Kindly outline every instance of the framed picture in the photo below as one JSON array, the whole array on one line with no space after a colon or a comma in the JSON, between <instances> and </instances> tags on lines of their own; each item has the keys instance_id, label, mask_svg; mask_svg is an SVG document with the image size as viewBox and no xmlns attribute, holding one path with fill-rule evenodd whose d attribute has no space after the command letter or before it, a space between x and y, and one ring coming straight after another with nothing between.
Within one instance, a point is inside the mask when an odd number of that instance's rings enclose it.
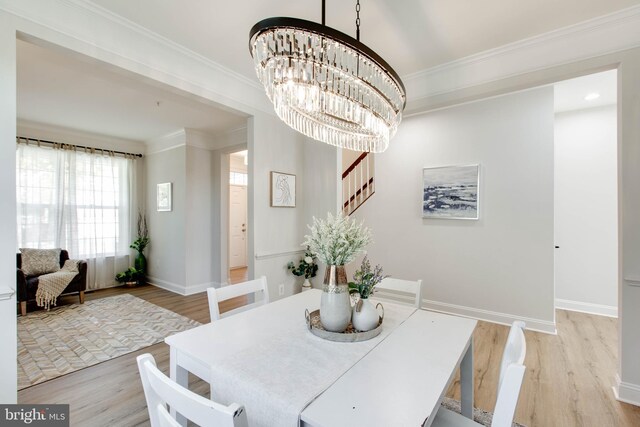
<instances>
[{"instance_id":1,"label":"framed picture","mask_svg":"<svg viewBox=\"0 0 640 427\"><path fill-rule=\"evenodd\" d=\"M272 171L271 174L271 194L270 198L272 207L296 207L296 175Z\"/></svg>"},{"instance_id":2,"label":"framed picture","mask_svg":"<svg viewBox=\"0 0 640 427\"><path fill-rule=\"evenodd\" d=\"M157 184L157 211L172 211L172 182Z\"/></svg>"},{"instance_id":3,"label":"framed picture","mask_svg":"<svg viewBox=\"0 0 640 427\"><path fill-rule=\"evenodd\" d=\"M458 219L466 219L477 220L479 216L479 165L475 165L423 168L423 191L422 214L423 218Z\"/></svg>"}]
</instances>

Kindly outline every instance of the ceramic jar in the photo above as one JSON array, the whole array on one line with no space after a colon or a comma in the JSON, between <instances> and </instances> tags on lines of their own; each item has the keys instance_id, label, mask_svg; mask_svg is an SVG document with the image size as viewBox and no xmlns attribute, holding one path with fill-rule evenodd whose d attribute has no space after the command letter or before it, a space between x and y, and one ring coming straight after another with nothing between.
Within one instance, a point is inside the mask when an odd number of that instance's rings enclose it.
<instances>
[{"instance_id":1,"label":"ceramic jar","mask_svg":"<svg viewBox=\"0 0 640 427\"><path fill-rule=\"evenodd\" d=\"M378 326L380 317L376 307L367 299L360 299L353 309L352 320L353 327L357 330L363 332L371 330Z\"/></svg>"}]
</instances>

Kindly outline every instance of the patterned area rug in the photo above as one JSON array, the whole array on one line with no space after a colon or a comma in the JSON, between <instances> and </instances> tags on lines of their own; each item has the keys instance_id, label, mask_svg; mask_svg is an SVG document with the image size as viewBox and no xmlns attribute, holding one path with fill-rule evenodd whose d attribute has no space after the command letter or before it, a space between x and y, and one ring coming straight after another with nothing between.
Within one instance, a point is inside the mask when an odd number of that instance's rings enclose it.
<instances>
[{"instance_id":1,"label":"patterned area rug","mask_svg":"<svg viewBox=\"0 0 640 427\"><path fill-rule=\"evenodd\" d=\"M129 294L124 294L88 301L84 304L75 304L58 307L48 311L40 311L18 317L18 386L19 390L140 349L160 342L167 336L201 325L197 322Z\"/></svg>"},{"instance_id":2,"label":"patterned area rug","mask_svg":"<svg viewBox=\"0 0 640 427\"><path fill-rule=\"evenodd\" d=\"M491 425L493 414L492 412L482 410L478 408L474 408L474 412L473 416L475 421L486 427L490 427ZM443 407L450 410L454 412L461 413L461 406L460 401L445 397L442 403ZM513 421L512 427L525 427L527 426L514 422Z\"/></svg>"}]
</instances>

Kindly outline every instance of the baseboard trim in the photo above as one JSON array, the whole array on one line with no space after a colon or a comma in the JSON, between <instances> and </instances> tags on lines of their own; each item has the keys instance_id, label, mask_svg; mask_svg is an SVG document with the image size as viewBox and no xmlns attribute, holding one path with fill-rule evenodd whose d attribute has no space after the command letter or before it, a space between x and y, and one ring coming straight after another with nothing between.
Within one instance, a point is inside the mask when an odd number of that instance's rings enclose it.
<instances>
[{"instance_id":1,"label":"baseboard trim","mask_svg":"<svg viewBox=\"0 0 640 427\"><path fill-rule=\"evenodd\" d=\"M531 318L469 307L424 299L422 301L422 307L431 310L448 314L471 318L509 326L515 321L524 321L526 324L526 329L555 335L557 334L555 322Z\"/></svg>"},{"instance_id":2,"label":"baseboard trim","mask_svg":"<svg viewBox=\"0 0 640 427\"><path fill-rule=\"evenodd\" d=\"M185 286L166 281L153 277L147 277L147 282L152 285L169 291L181 295L187 295Z\"/></svg>"},{"instance_id":3,"label":"baseboard trim","mask_svg":"<svg viewBox=\"0 0 640 427\"><path fill-rule=\"evenodd\" d=\"M153 277L148 277L148 283L152 285L169 291L180 295L187 296L197 294L206 291L206 289L210 287L214 287L218 288L221 286L220 283L214 282L210 282L202 283L194 285L187 286L174 283L166 281Z\"/></svg>"},{"instance_id":4,"label":"baseboard trim","mask_svg":"<svg viewBox=\"0 0 640 427\"><path fill-rule=\"evenodd\" d=\"M556 308L566 310L585 313L616 318L618 317L618 311L617 307L576 301L561 299L555 299L556 304Z\"/></svg>"},{"instance_id":5,"label":"baseboard trim","mask_svg":"<svg viewBox=\"0 0 640 427\"><path fill-rule=\"evenodd\" d=\"M616 373L616 385L612 387L615 398L619 401L637 406L640 406L640 386L633 384L622 382L619 376Z\"/></svg>"},{"instance_id":6,"label":"baseboard trim","mask_svg":"<svg viewBox=\"0 0 640 427\"><path fill-rule=\"evenodd\" d=\"M193 285L187 286L186 288L185 295L193 295L199 293L205 292L207 288L213 287L217 288L221 288L221 284L217 282L207 282L209 283L204 283Z\"/></svg>"},{"instance_id":7,"label":"baseboard trim","mask_svg":"<svg viewBox=\"0 0 640 427\"><path fill-rule=\"evenodd\" d=\"M15 294L15 292L13 289L6 287L8 288L0 288L0 301L7 300L11 300Z\"/></svg>"}]
</instances>

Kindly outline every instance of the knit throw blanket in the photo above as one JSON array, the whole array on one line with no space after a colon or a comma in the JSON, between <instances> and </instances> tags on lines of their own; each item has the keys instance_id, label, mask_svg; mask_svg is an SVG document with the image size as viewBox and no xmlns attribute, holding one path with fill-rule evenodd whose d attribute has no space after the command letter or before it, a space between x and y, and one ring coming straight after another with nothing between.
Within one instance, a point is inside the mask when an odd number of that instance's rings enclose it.
<instances>
[{"instance_id":1,"label":"knit throw blanket","mask_svg":"<svg viewBox=\"0 0 640 427\"><path fill-rule=\"evenodd\" d=\"M51 305L55 306L56 304L57 298L71 282L79 272L78 267L78 260L67 260L62 269L53 273L46 274L39 276L38 288L36 292L36 302L38 306L49 310Z\"/></svg>"}]
</instances>

